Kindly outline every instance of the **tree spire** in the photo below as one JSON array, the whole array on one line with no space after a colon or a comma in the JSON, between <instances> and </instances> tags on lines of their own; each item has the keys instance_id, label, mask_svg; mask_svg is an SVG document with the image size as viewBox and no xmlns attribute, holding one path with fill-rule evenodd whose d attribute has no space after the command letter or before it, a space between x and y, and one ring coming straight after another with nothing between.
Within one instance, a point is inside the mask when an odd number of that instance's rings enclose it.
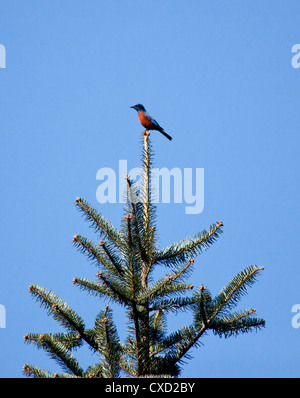
<instances>
[{"instance_id":1,"label":"tree spire","mask_svg":"<svg viewBox=\"0 0 300 398\"><path fill-rule=\"evenodd\" d=\"M96 243L79 234L73 236L73 245L97 267L96 280L90 280L77 276L73 280L74 285L96 297L119 305L124 309L129 327L127 339L122 343L119 338L111 309L107 306L98 314L93 327L87 327L82 318L64 301L53 292L36 284L30 285L29 292L65 330L63 333L30 333L25 336L25 342L43 349L60 365L62 372L52 373L33 365L25 364L23 370L26 375L41 378L57 377L114 378L129 375L134 377L155 376L170 376L175 377L180 374L183 359L189 357L190 350L200 344L203 336L209 331L221 337L228 337L260 329L265 326L265 320L254 317L255 309L233 311L246 292L248 287L252 286L263 267L251 266L238 273L215 297L206 286L195 287L187 279L197 265L196 258L209 248L219 237L223 230L223 224L220 220L212 224L208 229L161 249L157 246L156 210L151 200L152 189L151 183L152 150L149 133L146 129L142 136L142 183L139 188L126 174L127 188L127 201L125 205L125 214L121 222L121 227L117 228L102 214L81 197L76 198L75 205L94 229L97 236ZM178 313L184 309L193 312L193 323L170 334L167 333L167 317ZM74 355L74 350L85 344L97 355L98 362L84 370ZM158 279L154 279L154 269L158 264L166 268L166 275Z\"/></svg>"}]
</instances>

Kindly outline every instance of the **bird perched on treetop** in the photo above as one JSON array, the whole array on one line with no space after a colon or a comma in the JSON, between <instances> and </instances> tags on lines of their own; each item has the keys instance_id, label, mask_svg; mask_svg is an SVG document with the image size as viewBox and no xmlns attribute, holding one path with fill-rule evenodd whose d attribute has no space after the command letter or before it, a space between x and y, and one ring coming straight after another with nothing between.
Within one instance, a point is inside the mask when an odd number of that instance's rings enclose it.
<instances>
[{"instance_id":1,"label":"bird perched on treetop","mask_svg":"<svg viewBox=\"0 0 300 398\"><path fill-rule=\"evenodd\" d=\"M139 104L130 107L134 109L138 112L138 116L139 120L143 127L144 127L148 130L156 130L160 132L166 137L170 140L172 140L172 137L167 134L164 130L158 123L146 110L143 105Z\"/></svg>"}]
</instances>

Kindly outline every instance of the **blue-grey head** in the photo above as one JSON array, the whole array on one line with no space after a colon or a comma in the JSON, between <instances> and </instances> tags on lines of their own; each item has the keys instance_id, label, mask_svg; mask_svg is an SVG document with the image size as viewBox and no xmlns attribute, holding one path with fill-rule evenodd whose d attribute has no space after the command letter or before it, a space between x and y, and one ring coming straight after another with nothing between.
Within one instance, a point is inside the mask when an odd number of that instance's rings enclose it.
<instances>
[{"instance_id":1,"label":"blue-grey head","mask_svg":"<svg viewBox=\"0 0 300 398\"><path fill-rule=\"evenodd\" d=\"M135 109L137 112L146 111L143 105L141 104L136 104L136 105L129 107Z\"/></svg>"}]
</instances>

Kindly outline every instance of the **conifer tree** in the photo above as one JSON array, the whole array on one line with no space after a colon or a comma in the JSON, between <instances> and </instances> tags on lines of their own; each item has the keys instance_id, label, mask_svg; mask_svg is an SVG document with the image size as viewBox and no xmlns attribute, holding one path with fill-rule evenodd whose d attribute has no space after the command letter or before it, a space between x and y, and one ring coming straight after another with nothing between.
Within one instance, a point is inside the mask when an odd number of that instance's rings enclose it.
<instances>
[{"instance_id":1,"label":"conifer tree","mask_svg":"<svg viewBox=\"0 0 300 398\"><path fill-rule=\"evenodd\" d=\"M62 299L53 292L33 283L29 289L30 293L63 328L65 332L51 333L30 333L25 336L25 342L43 349L60 365L61 371L54 374L35 365L25 364L23 370L26 375L41 378L71 378L102 378L162 376L176 377L181 374L183 359L189 358L190 350L198 346L206 333L210 332L225 338L260 329L265 326L265 320L254 317L255 309L233 311L245 293L247 288L254 284L259 273L264 267L250 266L240 272L214 297L207 287L193 285L187 280L195 264L195 258L212 245L222 232L223 224L219 221L211 225L208 229L162 249L158 248L158 234L156 224L156 210L151 200L152 189L151 183L152 150L148 130L143 135L142 168L141 186L137 187L129 177L125 176L127 184L127 199L124 217L118 230L103 214L96 210L83 198L76 198L75 205L94 229L99 243L95 243L81 235L74 235L73 241L76 248L94 262L98 270L95 281L76 276L73 280L74 285L95 296L117 304L124 308L128 323L128 336L124 343L120 341L111 310L108 305L99 312L92 327L87 327L81 317ZM168 334L166 326L167 317L172 316L183 309L193 312L193 324ZM83 370L73 352L86 343L98 357L98 363ZM167 271L165 276L156 280L154 271L159 266L164 266Z\"/></svg>"}]
</instances>

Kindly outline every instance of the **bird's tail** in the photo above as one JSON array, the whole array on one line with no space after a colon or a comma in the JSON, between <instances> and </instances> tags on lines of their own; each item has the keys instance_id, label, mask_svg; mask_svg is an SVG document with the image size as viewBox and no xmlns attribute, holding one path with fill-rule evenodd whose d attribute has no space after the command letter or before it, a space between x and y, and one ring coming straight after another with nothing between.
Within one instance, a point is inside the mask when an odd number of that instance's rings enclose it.
<instances>
[{"instance_id":1,"label":"bird's tail","mask_svg":"<svg viewBox=\"0 0 300 398\"><path fill-rule=\"evenodd\" d=\"M161 127L159 130L166 138L168 138L171 142L172 138L172 137L165 132Z\"/></svg>"}]
</instances>

